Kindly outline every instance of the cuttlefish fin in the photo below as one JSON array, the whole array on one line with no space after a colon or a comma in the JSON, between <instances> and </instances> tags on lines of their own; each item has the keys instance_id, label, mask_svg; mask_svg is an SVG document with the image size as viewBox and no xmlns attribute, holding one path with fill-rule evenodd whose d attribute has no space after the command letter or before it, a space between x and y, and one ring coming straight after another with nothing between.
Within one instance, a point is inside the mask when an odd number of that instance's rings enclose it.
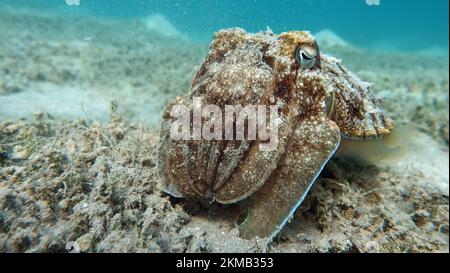
<instances>
[{"instance_id":1,"label":"cuttlefish fin","mask_svg":"<svg viewBox=\"0 0 450 273\"><path fill-rule=\"evenodd\" d=\"M327 162L332 156L338 148L340 141L340 131L336 124L325 117L315 118L299 121L288 141L285 152L281 158L277 167L266 182L250 197L247 217L240 226L241 237L249 239L258 236L262 238L267 237L271 239L275 236L292 217L297 207L301 204L309 190Z\"/></svg>"}]
</instances>

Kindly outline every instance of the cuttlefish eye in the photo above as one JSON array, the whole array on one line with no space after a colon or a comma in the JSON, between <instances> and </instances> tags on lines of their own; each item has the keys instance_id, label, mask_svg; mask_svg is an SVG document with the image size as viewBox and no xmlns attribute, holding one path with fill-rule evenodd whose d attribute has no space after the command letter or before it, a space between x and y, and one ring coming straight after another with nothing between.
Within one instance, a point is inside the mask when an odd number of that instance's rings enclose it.
<instances>
[{"instance_id":1,"label":"cuttlefish eye","mask_svg":"<svg viewBox=\"0 0 450 273\"><path fill-rule=\"evenodd\" d=\"M310 46L304 45L303 46L299 46L296 51L296 60L301 67L309 69L313 68L315 66L318 53L316 49L316 48Z\"/></svg>"}]
</instances>

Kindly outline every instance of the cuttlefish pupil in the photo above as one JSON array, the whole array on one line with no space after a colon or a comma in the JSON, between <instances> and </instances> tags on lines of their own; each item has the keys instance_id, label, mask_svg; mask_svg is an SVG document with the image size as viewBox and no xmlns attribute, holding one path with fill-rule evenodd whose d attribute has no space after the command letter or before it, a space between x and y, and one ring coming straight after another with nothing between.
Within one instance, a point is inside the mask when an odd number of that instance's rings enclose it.
<instances>
[{"instance_id":1,"label":"cuttlefish pupil","mask_svg":"<svg viewBox=\"0 0 450 273\"><path fill-rule=\"evenodd\" d=\"M309 69L313 68L315 66L317 57L317 51L315 48L308 46L301 46L297 48L296 53L296 60L301 67Z\"/></svg>"}]
</instances>

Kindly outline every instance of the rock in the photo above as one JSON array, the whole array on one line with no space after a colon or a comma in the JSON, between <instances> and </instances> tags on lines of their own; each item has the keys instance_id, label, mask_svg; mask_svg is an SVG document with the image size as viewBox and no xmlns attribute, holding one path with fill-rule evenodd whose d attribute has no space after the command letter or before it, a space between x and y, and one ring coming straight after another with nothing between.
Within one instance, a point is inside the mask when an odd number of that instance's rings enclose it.
<instances>
[{"instance_id":1,"label":"rock","mask_svg":"<svg viewBox=\"0 0 450 273\"><path fill-rule=\"evenodd\" d=\"M314 34L314 35L319 46L327 48L338 46L342 47L346 47L350 46L350 44L342 38L335 33L330 30L325 29L318 32Z\"/></svg>"},{"instance_id":2,"label":"rock","mask_svg":"<svg viewBox=\"0 0 450 273\"><path fill-rule=\"evenodd\" d=\"M184 35L180 33L172 23L168 21L166 17L160 14L153 14L144 19L144 23L148 30L154 31L162 36L166 37L175 38L181 38L185 39Z\"/></svg>"},{"instance_id":3,"label":"rock","mask_svg":"<svg viewBox=\"0 0 450 273\"><path fill-rule=\"evenodd\" d=\"M89 233L87 233L82 236L78 238L75 242L73 246L77 253L78 252L88 252L92 249L93 243L93 235Z\"/></svg>"},{"instance_id":4,"label":"rock","mask_svg":"<svg viewBox=\"0 0 450 273\"><path fill-rule=\"evenodd\" d=\"M378 242L374 241L370 241L366 243L363 248L363 251L367 253L379 253L380 251L380 247Z\"/></svg>"}]
</instances>

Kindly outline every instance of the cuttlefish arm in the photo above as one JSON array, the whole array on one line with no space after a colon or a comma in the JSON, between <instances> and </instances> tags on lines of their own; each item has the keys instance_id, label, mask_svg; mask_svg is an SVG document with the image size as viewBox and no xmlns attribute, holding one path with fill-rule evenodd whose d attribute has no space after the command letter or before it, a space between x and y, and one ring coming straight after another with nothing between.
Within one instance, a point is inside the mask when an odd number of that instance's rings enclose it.
<instances>
[{"instance_id":1,"label":"cuttlefish arm","mask_svg":"<svg viewBox=\"0 0 450 273\"><path fill-rule=\"evenodd\" d=\"M291 137L288 141L286 150L281 159L278 166L263 186L250 197L248 212L247 217L240 227L241 234L244 238L265 237L272 239L283 227L290 219L303 200L325 165L338 148L340 141L340 131L337 125L325 117L311 117L298 122Z\"/></svg>"}]
</instances>

